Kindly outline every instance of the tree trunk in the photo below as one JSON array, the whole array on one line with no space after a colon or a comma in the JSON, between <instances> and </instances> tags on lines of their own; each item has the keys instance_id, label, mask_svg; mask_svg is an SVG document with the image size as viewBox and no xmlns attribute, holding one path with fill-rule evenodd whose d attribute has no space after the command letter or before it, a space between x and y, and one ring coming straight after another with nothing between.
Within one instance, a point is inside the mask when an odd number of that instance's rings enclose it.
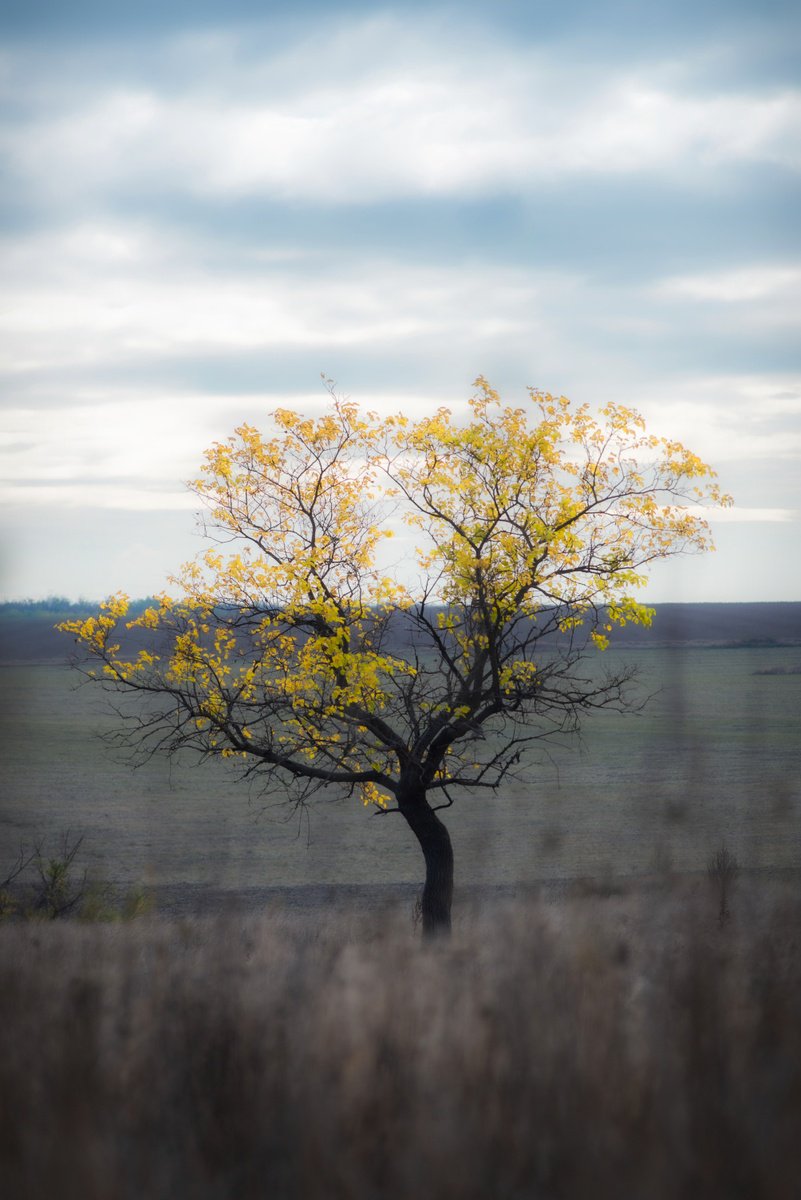
<instances>
[{"instance_id":1,"label":"tree trunk","mask_svg":"<svg viewBox=\"0 0 801 1200\"><path fill-rule=\"evenodd\" d=\"M453 893L453 851L448 829L429 806L424 793L420 792L410 797L399 797L399 808L416 837L422 849L426 866L425 882L422 895L422 927L424 937L449 934L451 930L451 912Z\"/></svg>"}]
</instances>

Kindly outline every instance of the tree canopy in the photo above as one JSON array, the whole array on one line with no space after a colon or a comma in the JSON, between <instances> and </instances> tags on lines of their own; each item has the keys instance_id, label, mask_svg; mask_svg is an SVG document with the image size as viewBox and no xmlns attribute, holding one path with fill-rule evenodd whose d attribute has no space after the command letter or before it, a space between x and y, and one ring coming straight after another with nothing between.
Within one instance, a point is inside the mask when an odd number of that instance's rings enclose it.
<instances>
[{"instance_id":1,"label":"tree canopy","mask_svg":"<svg viewBox=\"0 0 801 1200\"><path fill-rule=\"evenodd\" d=\"M422 922L427 933L449 927L453 881L451 841L438 812L461 792L497 789L511 771L525 769L525 748L539 739L577 728L582 712L605 705L624 705L628 671L597 675L578 668L586 652L605 649L617 625L651 620L651 611L635 599L652 561L711 546L702 506L726 504L709 466L677 442L649 435L636 411L611 403L596 418L587 407L531 389L524 407L506 406L484 379L478 379L466 421L444 408L418 419L367 413L332 392L328 411L316 418L278 408L268 435L246 424L207 451L199 477L189 485L204 505L211 547L175 578L181 598L164 595L133 618L125 595L112 596L95 616L63 623L89 654L87 673L114 689L148 698L135 708L131 736L145 751L187 749L228 759L300 803L321 786L358 794L365 804L403 815L420 843L426 863ZM416 559L390 569L392 536L405 528ZM122 626L135 632L144 648L123 654Z\"/></svg>"}]
</instances>

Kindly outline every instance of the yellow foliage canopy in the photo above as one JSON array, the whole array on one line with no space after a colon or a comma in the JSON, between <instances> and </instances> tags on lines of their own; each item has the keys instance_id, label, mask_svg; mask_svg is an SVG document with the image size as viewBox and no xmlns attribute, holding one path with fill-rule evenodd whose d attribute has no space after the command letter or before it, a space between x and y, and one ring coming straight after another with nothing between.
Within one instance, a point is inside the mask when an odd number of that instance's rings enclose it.
<instances>
[{"instance_id":1,"label":"yellow foliage canopy","mask_svg":"<svg viewBox=\"0 0 801 1200\"><path fill-rule=\"evenodd\" d=\"M384 420L334 396L330 410L317 419L279 408L268 437L246 424L207 451L200 476L189 485L205 505L217 544L174 579L182 598L159 597L157 604L127 622L128 598L114 595L96 617L63 625L101 665L108 685L161 699L161 709L138 732L165 738L169 750L185 746L272 770L303 788L335 782L360 791L365 803L383 805L411 778L424 790L497 785L525 741L574 722L580 709L619 699L620 680L577 694L572 670L588 638L602 649L617 625L650 621L651 612L634 598L650 562L683 552L710 549L709 531L698 506L728 504L708 466L678 443L650 436L636 411L610 404L595 418L587 407L532 390L524 407L507 407L483 378L478 380L466 422L444 409L415 421L398 414ZM416 534L417 566L399 578L380 568L381 546L399 515ZM122 626L148 645L127 659L120 654ZM482 748L485 728L505 735L505 752Z\"/></svg>"}]
</instances>

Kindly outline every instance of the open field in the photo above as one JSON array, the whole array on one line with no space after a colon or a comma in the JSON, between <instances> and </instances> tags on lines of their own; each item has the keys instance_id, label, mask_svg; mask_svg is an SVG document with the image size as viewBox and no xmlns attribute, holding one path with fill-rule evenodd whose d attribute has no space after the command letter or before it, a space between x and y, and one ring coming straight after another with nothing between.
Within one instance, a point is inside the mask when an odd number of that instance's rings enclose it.
<instances>
[{"instance_id":1,"label":"open field","mask_svg":"<svg viewBox=\"0 0 801 1200\"><path fill-rule=\"evenodd\" d=\"M573 1200L794 1199L797 1195L801 1102L801 915L797 891L763 883L737 886L729 923L719 928L708 886L682 885L618 896L494 907L458 919L451 942L420 946L406 913L326 912L313 921L296 916L136 922L120 926L28 922L0 926L0 1090L7 1113L0 1129L0 1158L7 1200L56 1195L71 1200L207 1198L301 1200L421 1197L431 1200Z\"/></svg>"},{"instance_id":2,"label":"open field","mask_svg":"<svg viewBox=\"0 0 801 1200\"><path fill-rule=\"evenodd\" d=\"M457 890L477 886L511 888L588 876L611 878L703 870L709 853L725 841L744 868L765 870L801 868L801 675L782 672L801 664L801 648L754 647L735 649L686 648L609 651L640 667L642 695L652 696L641 714L598 713L586 720L582 743L550 747L548 756L532 766L529 782L513 782L495 798L462 798L446 815L456 849ZM259 907L258 889L401 884L411 888L421 879L421 856L402 820L375 816L350 799L318 799L306 815L262 808L257 788L239 782L225 764L186 765L153 760L135 772L97 736L117 726L107 698L94 687L76 688L76 677L68 668L42 665L0 667L2 730L0 872L22 842L68 829L85 836L82 855L95 874L121 887L141 885L160 891L167 912L197 909L201 893L246 893L248 907Z\"/></svg>"},{"instance_id":3,"label":"open field","mask_svg":"<svg viewBox=\"0 0 801 1200\"><path fill-rule=\"evenodd\" d=\"M262 1200L407 1200L640 1200L796 1200L801 1108L801 647L753 646L638 648L607 652L638 664L646 708L637 716L600 712L586 722L581 743L553 747L529 775L489 801L465 797L446 814L456 851L457 888L453 939L423 946L412 920L423 860L402 821L370 814L352 800L320 799L306 815L263 810L259 795L218 763L197 767L155 759L133 772L100 737L117 723L97 688L78 688L69 669L45 663L1 666L0 879L20 845L70 829L83 837L82 864L120 888L141 884L155 895L155 915L117 924L10 920L0 923L0 1172L3 1200L58 1195L66 1200ZM722 925L706 859L724 842L742 866Z\"/></svg>"}]
</instances>

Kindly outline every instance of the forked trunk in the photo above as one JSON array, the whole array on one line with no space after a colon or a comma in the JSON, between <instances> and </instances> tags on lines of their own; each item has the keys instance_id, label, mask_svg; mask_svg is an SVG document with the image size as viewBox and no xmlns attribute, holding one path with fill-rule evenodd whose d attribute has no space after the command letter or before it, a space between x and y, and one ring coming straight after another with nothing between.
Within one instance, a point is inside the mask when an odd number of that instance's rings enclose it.
<instances>
[{"instance_id":1,"label":"forked trunk","mask_svg":"<svg viewBox=\"0 0 801 1200\"><path fill-rule=\"evenodd\" d=\"M423 791L399 800L399 807L420 844L426 864L426 874L422 897L422 929L425 937L450 933L453 890L453 852L448 829L428 804Z\"/></svg>"}]
</instances>

